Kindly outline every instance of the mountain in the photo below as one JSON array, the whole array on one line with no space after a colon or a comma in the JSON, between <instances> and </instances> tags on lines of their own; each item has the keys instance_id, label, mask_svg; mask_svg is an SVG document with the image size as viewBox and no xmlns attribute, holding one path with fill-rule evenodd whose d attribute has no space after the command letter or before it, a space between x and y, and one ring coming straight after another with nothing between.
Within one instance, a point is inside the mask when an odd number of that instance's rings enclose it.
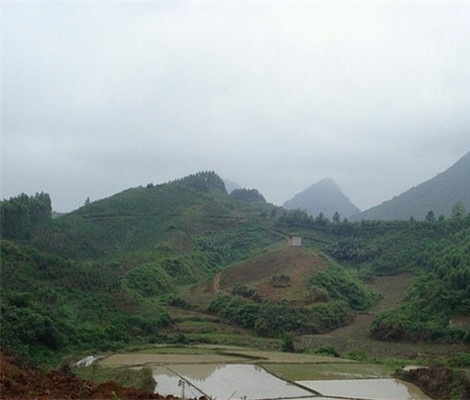
<instances>
[{"instance_id":1,"label":"mountain","mask_svg":"<svg viewBox=\"0 0 470 400\"><path fill-rule=\"evenodd\" d=\"M333 179L329 178L325 178L294 196L292 199L285 202L283 207L289 210L301 208L312 216L316 216L322 213L329 219L337 212L343 217L348 217L361 211L344 195L339 187Z\"/></svg>"},{"instance_id":2,"label":"mountain","mask_svg":"<svg viewBox=\"0 0 470 400\"><path fill-rule=\"evenodd\" d=\"M241 186L236 182L226 179L224 179L224 181L227 193L229 193L229 194L233 191L237 189L241 189Z\"/></svg>"},{"instance_id":3,"label":"mountain","mask_svg":"<svg viewBox=\"0 0 470 400\"><path fill-rule=\"evenodd\" d=\"M185 266L180 265L180 272L184 270L183 279L197 278L197 271L190 271L195 260L181 260L208 240L212 240L212 236L228 232L248 238L248 234L239 232L258 221L258 216L270 214L274 207L263 201L251 202L227 194L223 180L213 172L201 172L168 183L128 189L112 196L86 205L60 218L52 220L50 224L34 235L34 245L40 250L77 260L111 259L115 257L124 258L134 258L134 252L147 252L145 259L153 262L157 259L179 259ZM201 264L207 268L215 262L204 260ZM142 263L142 257L137 261L133 261L129 264ZM238 251L245 247L238 244ZM211 252L200 251L206 255Z\"/></svg>"},{"instance_id":4,"label":"mountain","mask_svg":"<svg viewBox=\"0 0 470 400\"><path fill-rule=\"evenodd\" d=\"M456 203L461 203L468 212L470 209L470 151L448 169L429 180L379 205L351 217L351 219L356 220L368 219L369 220L399 220L408 219L412 217L416 219L424 219L428 212L432 210L436 217L442 215L447 216L451 215L453 208Z\"/></svg>"},{"instance_id":5,"label":"mountain","mask_svg":"<svg viewBox=\"0 0 470 400\"><path fill-rule=\"evenodd\" d=\"M88 203L79 209L58 218L51 218L50 196L42 193L31 197L24 195L0 202L1 231L0 254L0 348L27 356L38 363L57 361L63 356L77 353L89 354L157 343L230 343L236 345L261 342L247 331L268 337L281 337L287 333L298 335L327 332L349 323L356 312L369 309L377 300L368 287L374 276L405 272L419 275L411 295L399 307L378 315L372 327L373 336L382 340L433 341L469 344L470 338L466 326L470 312L468 290L470 283L470 215L433 221L332 221L309 217L302 212L279 212L278 208L264 201L261 194L253 189L241 189L229 195L222 179L211 171L194 174L169 183L131 188L104 199ZM220 332L221 320L238 326L236 331ZM302 247L290 247L288 239L294 236L302 237ZM321 183L334 193L341 192L330 179Z\"/></svg>"}]
</instances>

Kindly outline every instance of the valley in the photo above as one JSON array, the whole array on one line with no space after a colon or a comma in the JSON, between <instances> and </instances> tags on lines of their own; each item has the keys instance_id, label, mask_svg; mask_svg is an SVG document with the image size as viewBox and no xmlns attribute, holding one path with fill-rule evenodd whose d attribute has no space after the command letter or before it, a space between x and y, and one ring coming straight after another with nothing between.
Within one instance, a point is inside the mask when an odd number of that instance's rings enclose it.
<instances>
[{"instance_id":1,"label":"valley","mask_svg":"<svg viewBox=\"0 0 470 400\"><path fill-rule=\"evenodd\" d=\"M233 197L226 192L222 180L214 172L203 172L161 185L133 188L88 205L52 220L48 195L22 196L2 202L2 214L10 223L2 229L1 254L1 346L9 357L23 357L35 366L46 369L72 363L93 353L101 358L85 379L108 379L149 391L148 366L193 365L256 365L289 382L354 378L409 379L418 382L428 396L436 398L437 389L427 386L426 373L446 378L445 390L455 398L464 398L469 389L470 345L470 215L460 214L450 218L398 221L364 220L360 222L311 216L301 210L285 210L266 202L256 191L239 189ZM400 368L410 364L429 368L410 378ZM144 367L141 377L133 376L132 366ZM301 246L293 246L292 237L301 238ZM77 375L86 374L86 369L73 369Z\"/></svg>"}]
</instances>

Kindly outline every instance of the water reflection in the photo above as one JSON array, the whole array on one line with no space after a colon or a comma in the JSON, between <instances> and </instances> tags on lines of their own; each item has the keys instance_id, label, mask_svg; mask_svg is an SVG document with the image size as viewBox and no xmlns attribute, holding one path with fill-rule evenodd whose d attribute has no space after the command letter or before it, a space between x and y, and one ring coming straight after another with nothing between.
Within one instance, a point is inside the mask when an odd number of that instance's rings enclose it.
<instances>
[{"instance_id":1,"label":"water reflection","mask_svg":"<svg viewBox=\"0 0 470 400\"><path fill-rule=\"evenodd\" d=\"M350 398L356 398L368 400L431 400L417 387L409 383L395 379L357 379L353 380L299 381L296 383L319 392L324 396L334 396Z\"/></svg>"},{"instance_id":2,"label":"water reflection","mask_svg":"<svg viewBox=\"0 0 470 400\"><path fill-rule=\"evenodd\" d=\"M250 364L177 364L164 367L160 366L153 368L153 376L157 383L154 391L164 395L174 395L189 398L197 398L203 395L215 399L244 399L248 400L277 399L311 399L320 400L326 398L332 400L340 398L345 399L384 400L431 400L421 390L412 384L394 379L364 379L301 381L295 382L303 387L292 384L275 377L259 366Z\"/></svg>"},{"instance_id":3,"label":"water reflection","mask_svg":"<svg viewBox=\"0 0 470 400\"><path fill-rule=\"evenodd\" d=\"M153 377L156 382L156 384L154 392L163 395L172 395L179 396L183 398L198 398L205 394L198 390L192 385L188 382L186 382L179 376L172 372L166 367L159 366L153 368Z\"/></svg>"},{"instance_id":4,"label":"water reflection","mask_svg":"<svg viewBox=\"0 0 470 400\"><path fill-rule=\"evenodd\" d=\"M246 364L214 364L210 365L173 365L169 367L157 367L153 369L153 375L157 383L155 391L163 395L172 394L181 395L181 383L178 387L179 380L185 380L187 388L200 393L192 396L197 397L203 394L209 397L220 399L266 399L310 397L313 393L277 378L258 366ZM190 397L187 390L185 396Z\"/></svg>"},{"instance_id":5,"label":"water reflection","mask_svg":"<svg viewBox=\"0 0 470 400\"><path fill-rule=\"evenodd\" d=\"M198 382L207 380L212 375L219 369L226 367L224 364L202 364L197 366L193 365L180 365L169 367L173 370L177 371L178 374L183 376L190 380L198 381Z\"/></svg>"}]
</instances>

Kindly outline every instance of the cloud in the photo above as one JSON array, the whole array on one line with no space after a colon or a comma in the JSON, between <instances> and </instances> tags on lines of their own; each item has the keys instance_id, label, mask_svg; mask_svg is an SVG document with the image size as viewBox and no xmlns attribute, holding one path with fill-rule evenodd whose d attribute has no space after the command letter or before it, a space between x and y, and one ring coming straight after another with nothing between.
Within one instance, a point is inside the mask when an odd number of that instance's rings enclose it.
<instances>
[{"instance_id":1,"label":"cloud","mask_svg":"<svg viewBox=\"0 0 470 400\"><path fill-rule=\"evenodd\" d=\"M4 153L2 164L2 197L43 190L49 191L58 210L70 210L83 204L84 197L101 198L132 186L162 182L209 168L243 186L258 188L268 200L279 204L327 175L335 179L355 204L362 208L373 206L443 171L469 150L470 55L468 51L470 3L378 3L312 2L236 3L192 2L188 3L108 2L5 2L2 6L3 59L3 113L2 126Z\"/></svg>"}]
</instances>

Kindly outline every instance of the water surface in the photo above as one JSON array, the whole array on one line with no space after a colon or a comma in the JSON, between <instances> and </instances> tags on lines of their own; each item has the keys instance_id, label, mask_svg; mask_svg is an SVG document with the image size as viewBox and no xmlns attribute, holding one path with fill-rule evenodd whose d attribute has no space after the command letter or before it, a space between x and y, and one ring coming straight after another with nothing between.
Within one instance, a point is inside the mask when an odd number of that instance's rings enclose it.
<instances>
[{"instance_id":1,"label":"water surface","mask_svg":"<svg viewBox=\"0 0 470 400\"><path fill-rule=\"evenodd\" d=\"M259 366L248 364L217 364L189 365L175 365L164 367L154 367L153 376L157 383L155 391L162 395L172 394L181 396L183 387L180 381L184 381L185 397L197 397L203 395L218 399L275 399L282 398L291 399L312 397L312 392L275 377Z\"/></svg>"},{"instance_id":2,"label":"water surface","mask_svg":"<svg viewBox=\"0 0 470 400\"><path fill-rule=\"evenodd\" d=\"M431 400L418 387L410 383L391 378L389 379L364 379L342 380L326 380L298 381L297 383L303 386L314 390L320 393L324 396L333 396L371 400Z\"/></svg>"}]
</instances>

